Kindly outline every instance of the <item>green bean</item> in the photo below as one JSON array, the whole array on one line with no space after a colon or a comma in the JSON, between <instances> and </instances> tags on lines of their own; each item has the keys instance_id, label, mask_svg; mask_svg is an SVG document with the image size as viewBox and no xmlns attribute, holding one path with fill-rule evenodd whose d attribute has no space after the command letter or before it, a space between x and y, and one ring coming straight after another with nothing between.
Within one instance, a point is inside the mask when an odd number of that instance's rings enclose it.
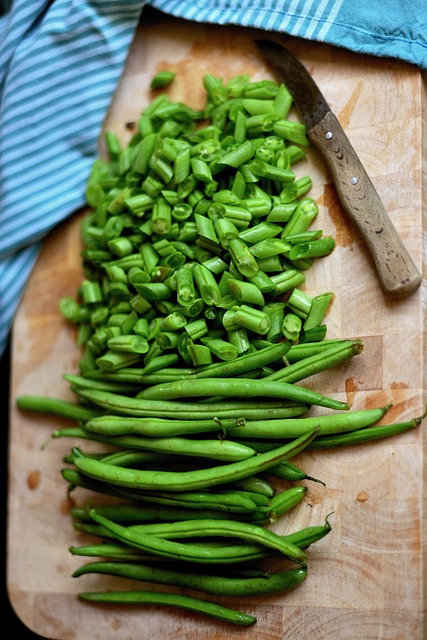
<instances>
[{"instance_id":1,"label":"green bean","mask_svg":"<svg viewBox=\"0 0 427 640\"><path fill-rule=\"evenodd\" d=\"M132 549L127 545L116 542L104 542L99 544L76 546L70 546L68 550L73 555L81 556L85 557L90 556L94 556L107 558L129 562L130 561L152 560L154 557L143 553L136 549Z\"/></svg>"},{"instance_id":2,"label":"green bean","mask_svg":"<svg viewBox=\"0 0 427 640\"><path fill-rule=\"evenodd\" d=\"M300 336L299 343L300 344L312 342L318 342L326 339L327 328L326 324L322 324L304 331Z\"/></svg>"},{"instance_id":3,"label":"green bean","mask_svg":"<svg viewBox=\"0 0 427 640\"><path fill-rule=\"evenodd\" d=\"M154 502L161 505L169 505L176 508L198 509L212 509L227 513L251 515L258 514L258 506L269 506L267 505L259 505L255 502L254 497L249 491L220 489L216 492L208 489L203 491L181 491L167 490L161 491L157 489L150 491L145 491L141 492L141 496L145 502Z\"/></svg>"},{"instance_id":4,"label":"green bean","mask_svg":"<svg viewBox=\"0 0 427 640\"><path fill-rule=\"evenodd\" d=\"M250 247L250 252L258 259L265 259L274 256L288 253L291 247L289 243L282 239L278 238L268 238L258 242Z\"/></svg>"},{"instance_id":5,"label":"green bean","mask_svg":"<svg viewBox=\"0 0 427 640\"><path fill-rule=\"evenodd\" d=\"M340 339L326 339L319 342L309 342L293 344L286 355L286 360L291 363L298 361L328 349L333 346L344 345L348 345L352 344L352 340ZM308 315L311 304L309 302L307 313Z\"/></svg>"},{"instance_id":6,"label":"green bean","mask_svg":"<svg viewBox=\"0 0 427 640\"><path fill-rule=\"evenodd\" d=\"M74 469L64 468L61 471L62 478L69 484L68 493L70 493L78 487L97 493L110 496L124 500L132 500L138 502L144 501L144 496L140 493L136 491L124 490L119 487L96 480L79 472Z\"/></svg>"},{"instance_id":7,"label":"green bean","mask_svg":"<svg viewBox=\"0 0 427 640\"><path fill-rule=\"evenodd\" d=\"M295 486L279 493L274 496L271 501L268 513L268 520L273 522L277 521L279 517L300 503L305 496L308 490L306 486Z\"/></svg>"},{"instance_id":8,"label":"green bean","mask_svg":"<svg viewBox=\"0 0 427 640\"><path fill-rule=\"evenodd\" d=\"M80 599L91 602L95 602L111 604L148 604L177 607L203 614L237 625L248 626L255 624L257 619L240 611L235 611L224 606L215 603L202 600L194 597L172 593L167 593L155 591L136 591L108 592L86 592L78 594Z\"/></svg>"},{"instance_id":9,"label":"green bean","mask_svg":"<svg viewBox=\"0 0 427 640\"><path fill-rule=\"evenodd\" d=\"M212 519L223 519L226 517L241 520L257 521L267 519L264 513L262 515L256 510L243 512L231 511L227 511L224 509L193 508L182 506L174 506L170 504L155 503L154 505L141 502L137 503L96 505L97 512L102 515L115 522L129 523L146 522L156 522L161 521L172 522L182 520L190 520L203 518ZM89 514L90 506L85 507L73 507L71 510L72 517L83 522L94 522ZM286 490L290 491L296 487Z\"/></svg>"},{"instance_id":10,"label":"green bean","mask_svg":"<svg viewBox=\"0 0 427 640\"><path fill-rule=\"evenodd\" d=\"M299 436L307 430L318 428L316 439L321 436L346 432L369 426L379 421L386 413L392 405L387 405L379 408L338 413L301 418L291 418L280 420L245 421L244 426L234 427L227 427L227 437L266 438L278 439L294 438Z\"/></svg>"},{"instance_id":11,"label":"green bean","mask_svg":"<svg viewBox=\"0 0 427 640\"><path fill-rule=\"evenodd\" d=\"M294 383L299 381L326 369L337 365L345 360L360 354L363 350L363 342L359 339L342 344L334 345L328 349L324 349L321 353L315 354L275 372L266 377L270 380L278 380L290 383Z\"/></svg>"},{"instance_id":12,"label":"green bean","mask_svg":"<svg viewBox=\"0 0 427 640\"><path fill-rule=\"evenodd\" d=\"M303 258L316 258L329 255L335 247L335 240L331 237L326 237L315 240L296 244L289 252L288 256L290 260L297 260Z\"/></svg>"},{"instance_id":13,"label":"green bean","mask_svg":"<svg viewBox=\"0 0 427 640\"><path fill-rule=\"evenodd\" d=\"M313 544L329 534L332 529L328 519L331 514L329 514L325 519L325 524L320 526L311 526L292 533L285 536L283 536L286 540L301 547L301 548L306 549L312 544Z\"/></svg>"},{"instance_id":14,"label":"green bean","mask_svg":"<svg viewBox=\"0 0 427 640\"><path fill-rule=\"evenodd\" d=\"M166 437L147 437L139 435L125 435L113 436L95 433L85 429L77 428L75 429L58 429L51 434L51 438L70 437L106 443L118 447L137 449L176 456L189 456L199 458L209 457L210 459L228 462L242 460L254 455L256 451L245 445L224 439L206 440L194 440L178 436Z\"/></svg>"},{"instance_id":15,"label":"green bean","mask_svg":"<svg viewBox=\"0 0 427 640\"><path fill-rule=\"evenodd\" d=\"M176 76L175 72L166 70L162 71L159 71L152 79L150 84L150 88L153 89L164 88L170 85Z\"/></svg>"},{"instance_id":16,"label":"green bean","mask_svg":"<svg viewBox=\"0 0 427 640\"><path fill-rule=\"evenodd\" d=\"M293 312L289 312L285 314L282 323L282 332L286 339L293 341L297 341L301 332L302 328L302 318ZM278 378L281 379L281 376Z\"/></svg>"},{"instance_id":17,"label":"green bean","mask_svg":"<svg viewBox=\"0 0 427 640\"><path fill-rule=\"evenodd\" d=\"M254 277L248 279L250 283L254 284L259 290L263 294L271 294L275 292L276 288L275 284L267 274L260 270Z\"/></svg>"},{"instance_id":18,"label":"green bean","mask_svg":"<svg viewBox=\"0 0 427 640\"><path fill-rule=\"evenodd\" d=\"M279 295L284 293L288 291L295 290L299 286L305 282L305 278L304 274L299 271L295 269L288 269L276 275L272 275L271 278L275 286L275 295Z\"/></svg>"},{"instance_id":19,"label":"green bean","mask_svg":"<svg viewBox=\"0 0 427 640\"><path fill-rule=\"evenodd\" d=\"M296 122L284 119L280 119L275 122L274 127L274 133L284 139L302 146L308 146L309 144L308 140L306 136L306 128L303 124Z\"/></svg>"},{"instance_id":20,"label":"green bean","mask_svg":"<svg viewBox=\"0 0 427 640\"><path fill-rule=\"evenodd\" d=\"M291 108L293 101L292 95L286 87L282 84L280 84L278 93L274 99L274 109L281 119L285 120Z\"/></svg>"},{"instance_id":21,"label":"green bean","mask_svg":"<svg viewBox=\"0 0 427 640\"><path fill-rule=\"evenodd\" d=\"M64 400L42 396L24 395L17 398L17 406L22 410L39 412L52 414L77 421L85 421L97 416L102 415L100 411L92 408L86 407Z\"/></svg>"},{"instance_id":22,"label":"green bean","mask_svg":"<svg viewBox=\"0 0 427 640\"><path fill-rule=\"evenodd\" d=\"M183 537L187 531L191 537L195 535L208 536L235 537L277 551L300 565L305 566L306 562L306 554L300 548L274 532L257 525L229 520L200 520L185 522L167 523L168 535L172 535L176 529ZM91 509L90 514L95 521L106 528L117 540L151 553L165 557L187 560L211 559L215 552L207 546L195 548L195 544L175 542L165 538L160 538L155 535L143 532L142 526L151 527L153 531L157 525L141 525L137 528L133 527L124 527L96 513L96 509ZM221 556L223 549L216 553Z\"/></svg>"},{"instance_id":23,"label":"green bean","mask_svg":"<svg viewBox=\"0 0 427 640\"><path fill-rule=\"evenodd\" d=\"M284 229L280 237L285 238L289 235L293 235L297 233L305 232L317 215L318 211L317 205L313 199L308 197L306 197L301 199L284 228Z\"/></svg>"},{"instance_id":24,"label":"green bean","mask_svg":"<svg viewBox=\"0 0 427 640\"><path fill-rule=\"evenodd\" d=\"M271 320L268 314L263 311L244 304L241 304L237 309L235 313L235 319L237 324L242 326L250 331L264 335L267 334L271 327Z\"/></svg>"},{"instance_id":25,"label":"green bean","mask_svg":"<svg viewBox=\"0 0 427 640\"><path fill-rule=\"evenodd\" d=\"M230 252L231 259L238 270L242 275L249 278L254 276L258 273L259 269L258 265L248 246L239 238L234 238L230 240L228 248Z\"/></svg>"},{"instance_id":26,"label":"green bean","mask_svg":"<svg viewBox=\"0 0 427 640\"><path fill-rule=\"evenodd\" d=\"M304 176L291 183L285 185L280 193L279 199L281 203L289 203L304 196L313 186L312 179L308 176ZM332 250L331 249L328 244L327 252L325 255ZM322 247L321 251L325 250Z\"/></svg>"},{"instance_id":27,"label":"green bean","mask_svg":"<svg viewBox=\"0 0 427 640\"><path fill-rule=\"evenodd\" d=\"M267 365L285 356L289 350L291 346L289 342L282 342L279 344L274 344L252 353L247 353L231 362L221 363L216 363L202 369L194 373L195 378L214 378L235 376Z\"/></svg>"},{"instance_id":28,"label":"green bean","mask_svg":"<svg viewBox=\"0 0 427 640\"><path fill-rule=\"evenodd\" d=\"M232 150L220 158L219 162L223 165L225 165L236 168L240 166L252 158L255 152L255 149L249 139L236 148Z\"/></svg>"},{"instance_id":29,"label":"green bean","mask_svg":"<svg viewBox=\"0 0 427 640\"><path fill-rule=\"evenodd\" d=\"M282 229L281 225L274 224L269 222L261 222L239 233L239 238L245 242L253 245L253 246L268 239L272 239L276 236L281 233ZM252 201L248 201L248 203Z\"/></svg>"},{"instance_id":30,"label":"green bean","mask_svg":"<svg viewBox=\"0 0 427 640\"><path fill-rule=\"evenodd\" d=\"M259 493L270 498L275 495L275 490L270 483L263 478L254 475L246 478L241 479L232 483L232 486L248 491L252 492Z\"/></svg>"},{"instance_id":31,"label":"green bean","mask_svg":"<svg viewBox=\"0 0 427 640\"><path fill-rule=\"evenodd\" d=\"M203 301L209 306L217 304L220 300L221 296L218 285L212 272L201 264L195 264L193 270L193 275Z\"/></svg>"},{"instance_id":32,"label":"green bean","mask_svg":"<svg viewBox=\"0 0 427 640\"><path fill-rule=\"evenodd\" d=\"M314 448L318 449L325 448L329 448L359 444L375 441L375 440L405 432L410 429L415 428L421 424L427 414L425 413L411 420L403 422L357 429L343 434L321 438L320 437Z\"/></svg>"},{"instance_id":33,"label":"green bean","mask_svg":"<svg viewBox=\"0 0 427 640\"><path fill-rule=\"evenodd\" d=\"M93 562L77 568L73 573L73 578L90 573L99 573L160 584L164 584L192 589L221 596L237 596L254 595L270 593L279 593L290 590L303 582L306 577L307 571L305 567L281 572L264 574L259 577L233 577L225 575L205 574L189 571L184 568L165 568L139 563Z\"/></svg>"},{"instance_id":34,"label":"green bean","mask_svg":"<svg viewBox=\"0 0 427 640\"><path fill-rule=\"evenodd\" d=\"M279 478L285 479L291 482L306 480L313 481L325 485L324 482L307 474L301 469L296 465L289 461L285 461L269 469L268 473Z\"/></svg>"},{"instance_id":35,"label":"green bean","mask_svg":"<svg viewBox=\"0 0 427 640\"><path fill-rule=\"evenodd\" d=\"M325 314L330 303L333 297L333 293L324 293L313 297L310 309L304 323L304 328L303 326L305 332L309 331L320 325L323 321Z\"/></svg>"},{"instance_id":36,"label":"green bean","mask_svg":"<svg viewBox=\"0 0 427 640\"><path fill-rule=\"evenodd\" d=\"M141 358L139 353L127 352L118 352L109 350L95 360L97 366L103 370L112 371L117 370L123 367L127 367L139 362Z\"/></svg>"},{"instance_id":37,"label":"green bean","mask_svg":"<svg viewBox=\"0 0 427 640\"><path fill-rule=\"evenodd\" d=\"M246 563L250 561L262 559L268 556L269 552L262 545L252 544L235 544L227 546L221 543L223 553L220 557L218 554L218 544L204 542L202 543L194 542L193 547L197 553L202 545L206 551L211 551L211 557L206 553L204 558L197 558L193 562L209 564L234 565L238 563ZM113 559L132 561L154 561L158 563L166 560L163 557L145 553L141 550L119 542L104 542L103 544L83 545L79 547L71 546L68 550L74 555L107 557Z\"/></svg>"},{"instance_id":38,"label":"green bean","mask_svg":"<svg viewBox=\"0 0 427 640\"><path fill-rule=\"evenodd\" d=\"M252 304L261 306L264 305L264 299L263 295L259 289L256 285L250 282L245 282L233 279L228 280L228 285L232 294L241 302L248 304Z\"/></svg>"},{"instance_id":39,"label":"green bean","mask_svg":"<svg viewBox=\"0 0 427 640\"><path fill-rule=\"evenodd\" d=\"M149 375L162 370L163 370L171 365L175 364L179 359L175 353L161 353L158 355L154 355L146 364L143 370L142 375L142 382L146 384L152 383L153 379L155 379L155 375Z\"/></svg>"},{"instance_id":40,"label":"green bean","mask_svg":"<svg viewBox=\"0 0 427 640\"><path fill-rule=\"evenodd\" d=\"M169 400L177 398L224 395L234 397L252 397L257 396L281 398L309 404L317 405L333 409L349 409L348 404L322 395L314 391L281 381L259 380L253 380L236 377L232 379L208 378L199 380L197 384L190 380L180 380L152 386L141 391L138 400Z\"/></svg>"},{"instance_id":41,"label":"green bean","mask_svg":"<svg viewBox=\"0 0 427 640\"><path fill-rule=\"evenodd\" d=\"M235 360L238 356L238 352L237 348L227 341L219 338L207 337L201 337L200 340L203 345L207 346L209 350L213 355L222 360L225 361Z\"/></svg>"},{"instance_id":42,"label":"green bean","mask_svg":"<svg viewBox=\"0 0 427 640\"><path fill-rule=\"evenodd\" d=\"M187 349L192 362L195 367L201 366L210 365L213 361L211 352L209 348L205 345L189 343Z\"/></svg>"},{"instance_id":43,"label":"green bean","mask_svg":"<svg viewBox=\"0 0 427 640\"><path fill-rule=\"evenodd\" d=\"M273 223L284 223L288 222L294 211L297 205L297 201L293 203L283 203L275 204L271 209L266 219L266 222Z\"/></svg>"},{"instance_id":44,"label":"green bean","mask_svg":"<svg viewBox=\"0 0 427 640\"><path fill-rule=\"evenodd\" d=\"M213 460L230 461L244 460L256 454L255 451L249 447L223 439L197 440L177 436L165 437L151 437L139 436L138 447L148 451L152 451L177 455L183 455L199 457L205 457L207 456ZM136 446L137 439L122 439L116 438L113 442L117 445L128 443L132 446ZM108 438L103 441L108 443Z\"/></svg>"},{"instance_id":45,"label":"green bean","mask_svg":"<svg viewBox=\"0 0 427 640\"><path fill-rule=\"evenodd\" d=\"M147 341L144 337L134 334L129 335L122 335L113 337L109 339L107 343L110 350L114 351L118 351L128 353L133 353L142 354L147 352L149 347Z\"/></svg>"},{"instance_id":46,"label":"green bean","mask_svg":"<svg viewBox=\"0 0 427 640\"><path fill-rule=\"evenodd\" d=\"M217 467L185 472L174 472L166 471L160 474L146 470L139 470L120 468L87 457L78 449L74 447L75 463L77 470L94 479L104 481L119 486L142 490L146 489L179 491L201 489L236 480L264 471L284 460L291 458L306 447L315 436L317 430L312 430L291 442L280 447L275 450L254 456L243 461L230 463Z\"/></svg>"},{"instance_id":47,"label":"green bean","mask_svg":"<svg viewBox=\"0 0 427 640\"><path fill-rule=\"evenodd\" d=\"M120 466L129 466L144 465L152 463L164 463L169 461L169 454L166 454L153 451L148 451L137 449L133 449L119 448L118 450L107 454L99 454L94 457L101 459L106 463L113 464ZM72 453L68 462L74 463L74 459ZM107 442L107 438L105 438L103 442Z\"/></svg>"},{"instance_id":48,"label":"green bean","mask_svg":"<svg viewBox=\"0 0 427 640\"><path fill-rule=\"evenodd\" d=\"M227 430L231 427L243 427L245 423L245 419L238 419L232 418L219 421L218 419L196 420L179 420L155 418L141 418L107 415L95 418L90 420L85 423L85 429L91 432L109 436L132 434L138 434L150 437L166 437L188 435L199 433L217 432L221 430Z\"/></svg>"},{"instance_id":49,"label":"green bean","mask_svg":"<svg viewBox=\"0 0 427 640\"><path fill-rule=\"evenodd\" d=\"M76 487L80 487L94 492L112 496L126 500L131 500L141 504L155 502L160 511L163 505L168 505L171 514L178 509L186 513L192 509L201 514L204 510L207 514L213 510L221 512L225 518L228 513L235 519L246 519L263 522L267 520L266 513L260 512L257 505L245 492L239 491L202 492L186 491L172 492L162 491L142 492L128 488L125 490L118 486L91 478L73 469L66 468L61 471L63 478L70 484L70 491ZM178 516L178 510L174 513ZM184 517L189 518L188 514Z\"/></svg>"},{"instance_id":50,"label":"green bean","mask_svg":"<svg viewBox=\"0 0 427 640\"><path fill-rule=\"evenodd\" d=\"M119 415L129 415L139 417L154 417L182 419L204 419L215 418L222 419L238 417L248 419L261 419L287 417L294 407L290 407L288 401L263 401L255 402L243 401L213 402L208 404L201 402L196 403L158 400L149 400L138 398L131 399L120 394L88 389L78 389L78 394L90 402ZM93 412L92 416L101 415L101 412Z\"/></svg>"}]
</instances>

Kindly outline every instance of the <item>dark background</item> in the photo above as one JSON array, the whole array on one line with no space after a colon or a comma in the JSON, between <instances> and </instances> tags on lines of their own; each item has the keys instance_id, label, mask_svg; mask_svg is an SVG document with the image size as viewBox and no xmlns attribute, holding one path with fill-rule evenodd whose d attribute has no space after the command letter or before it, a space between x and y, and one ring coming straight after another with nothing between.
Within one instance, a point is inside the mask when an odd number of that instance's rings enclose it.
<instances>
[{"instance_id":1,"label":"dark background","mask_svg":"<svg viewBox=\"0 0 427 640\"><path fill-rule=\"evenodd\" d=\"M10 344L6 350L0 360L0 402L1 412L3 416L0 427L2 434L2 440L0 448L1 454L0 468L1 470L1 486L3 487L1 505L1 564L2 584L0 604L0 610L2 614L2 622L7 629L10 637L18 636L24 640L35 640L40 637L29 630L20 620L16 615L8 599L6 584L7 515L8 473L8 444L9 422L10 364ZM13 0L0 0L0 18L9 10Z\"/></svg>"},{"instance_id":2,"label":"dark background","mask_svg":"<svg viewBox=\"0 0 427 640\"><path fill-rule=\"evenodd\" d=\"M16 615L9 601L6 585L7 523L8 466L8 448L10 375L10 343L0 360L0 402L1 412L3 416L0 427L2 434L2 440L0 448L1 454L1 460L0 464L1 472L1 486L3 487L1 505L1 564L2 584L0 604L0 609L2 616L2 622L7 629L8 637L18 637L23 640L35 640L42 637L31 632L20 620ZM9 10L13 0L0 0L0 18Z\"/></svg>"},{"instance_id":3,"label":"dark background","mask_svg":"<svg viewBox=\"0 0 427 640\"><path fill-rule=\"evenodd\" d=\"M42 637L35 634L24 625L15 613L8 598L7 589L6 561L7 553L7 506L8 484L8 445L9 423L10 383L10 343L0 361L0 405L4 417L1 422L2 442L0 447L1 455L0 467L2 476L1 485L3 487L2 496L2 511L1 515L2 529L2 552L1 557L2 587L0 604L1 618L2 624L7 630L8 637L18 637L22 640L36 640Z\"/></svg>"}]
</instances>

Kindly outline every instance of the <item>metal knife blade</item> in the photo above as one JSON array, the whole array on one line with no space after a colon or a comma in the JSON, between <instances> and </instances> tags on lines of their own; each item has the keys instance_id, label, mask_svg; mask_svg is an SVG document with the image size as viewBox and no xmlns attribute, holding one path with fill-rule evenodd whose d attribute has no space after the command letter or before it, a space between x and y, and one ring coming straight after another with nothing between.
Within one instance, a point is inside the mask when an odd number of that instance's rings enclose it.
<instances>
[{"instance_id":1,"label":"metal knife blade","mask_svg":"<svg viewBox=\"0 0 427 640\"><path fill-rule=\"evenodd\" d=\"M415 292L421 284L421 276L395 228L379 197L377 192L338 120L333 113L314 80L303 64L284 47L272 40L255 39L255 43L291 93L303 121L307 129L307 137L320 153L330 170L339 199L344 210L360 232L373 259L383 290L392 297L402 298Z\"/></svg>"}]
</instances>

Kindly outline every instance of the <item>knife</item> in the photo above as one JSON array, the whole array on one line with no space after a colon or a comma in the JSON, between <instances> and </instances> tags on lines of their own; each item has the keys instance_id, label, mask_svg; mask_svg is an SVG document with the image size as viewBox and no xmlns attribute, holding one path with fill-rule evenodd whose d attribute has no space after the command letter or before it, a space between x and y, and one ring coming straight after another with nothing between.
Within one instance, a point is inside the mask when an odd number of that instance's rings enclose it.
<instances>
[{"instance_id":1,"label":"knife","mask_svg":"<svg viewBox=\"0 0 427 640\"><path fill-rule=\"evenodd\" d=\"M271 40L256 39L255 43L291 93L307 130L307 138L317 148L329 169L341 204L346 213L359 230L373 259L383 290L389 295L396 298L402 298L415 292L421 284L421 276L386 211L373 184L368 176L337 118L332 112L321 92L306 68L285 47Z\"/></svg>"}]
</instances>

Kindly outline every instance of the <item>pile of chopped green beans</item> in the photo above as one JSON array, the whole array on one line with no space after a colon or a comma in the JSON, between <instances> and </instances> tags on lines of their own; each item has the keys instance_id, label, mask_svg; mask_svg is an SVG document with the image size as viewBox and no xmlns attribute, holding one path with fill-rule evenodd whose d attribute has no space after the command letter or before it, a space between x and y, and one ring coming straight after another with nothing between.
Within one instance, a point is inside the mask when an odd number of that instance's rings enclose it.
<instances>
[{"instance_id":1,"label":"pile of chopped green beans","mask_svg":"<svg viewBox=\"0 0 427 640\"><path fill-rule=\"evenodd\" d=\"M73 576L97 573L138 581L188 589L192 595L146 590L79 593L81 599L93 602L177 606L239 625L254 625L256 618L197 595L237 596L282 593L300 585L306 579L309 547L332 531L329 522L280 535L267 527L303 501L309 488L300 481L316 481L291 461L305 449L320 449L373 441L419 426L424 416L400 424L378 425L390 406L351 412L348 404L296 383L360 354L364 346L360 339L327 339L325 318L334 295L326 291L310 297L305 290L305 273L318 258L328 256L336 246L334 240L311 228L319 209L310 195L311 177L295 175L294 166L307 155L308 142L304 125L289 118L293 100L286 87L269 80L254 82L245 74L227 81L205 74L206 105L199 111L160 93L142 113L125 148L113 133L105 134L109 158L94 163L85 194L90 210L82 225L84 278L75 297L60 301L61 314L78 328L76 342L82 353L78 374L63 374L76 396L76 402L36 396L20 396L16 402L21 409L50 413L77 423L54 431L53 436L77 439L61 472L70 492L78 487L115 500L71 508L74 528L98 539L99 543L69 547L72 555L103 558L78 567ZM168 87L176 75L167 71L152 80L152 89ZM98 453L84 451L83 441L102 444ZM263 560L275 559L278 569L275 573L263 568ZM312 407L323 407L323 415L307 415Z\"/></svg>"}]
</instances>

